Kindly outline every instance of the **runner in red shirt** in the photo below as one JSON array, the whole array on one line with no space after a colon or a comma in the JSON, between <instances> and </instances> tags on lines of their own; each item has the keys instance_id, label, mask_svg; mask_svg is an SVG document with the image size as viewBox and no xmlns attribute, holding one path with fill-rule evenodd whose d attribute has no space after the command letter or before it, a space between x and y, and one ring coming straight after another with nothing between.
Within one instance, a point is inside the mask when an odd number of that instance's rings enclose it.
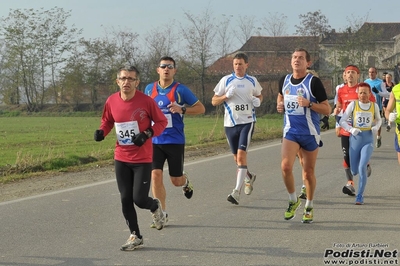
<instances>
[{"instance_id":1,"label":"runner in red shirt","mask_svg":"<svg viewBox=\"0 0 400 266\"><path fill-rule=\"evenodd\" d=\"M130 231L130 235L125 244L121 246L121 250L132 250L143 247L143 238L139 230L137 214L134 205L142 209L147 209L151 211L157 229L162 229L164 224L164 216L162 210L160 200L149 197L149 193L151 181L152 159L153 151L152 146L151 137L160 135L167 125L167 119L160 109L157 104L152 98L137 90L140 81L139 71L133 66L121 68L118 72L116 81L121 90L111 95L107 100L104 107L100 128L94 132L94 139L101 142L111 131L114 126L117 140L114 155L114 160L116 179L122 205L122 211L125 219Z\"/></svg>"},{"instance_id":2,"label":"runner in red shirt","mask_svg":"<svg viewBox=\"0 0 400 266\"><path fill-rule=\"evenodd\" d=\"M357 90L359 82L360 72L359 68L354 65L348 65L345 69L345 75L347 82L343 87L339 88L337 98L337 103L336 108L334 112L335 115L338 115L346 110L347 106L353 101L358 99L358 94ZM343 165L345 170L347 180L347 184L343 187L342 192L351 196L355 196L355 191L354 187L353 176L350 170L349 149L349 139L350 133L346 131L342 128L340 128L339 132L341 139L341 144L344 157ZM375 98L373 94L370 94L370 102L376 102ZM371 173L371 168L369 164L367 165L368 177ZM347 122L351 125L351 121Z\"/></svg>"}]
</instances>

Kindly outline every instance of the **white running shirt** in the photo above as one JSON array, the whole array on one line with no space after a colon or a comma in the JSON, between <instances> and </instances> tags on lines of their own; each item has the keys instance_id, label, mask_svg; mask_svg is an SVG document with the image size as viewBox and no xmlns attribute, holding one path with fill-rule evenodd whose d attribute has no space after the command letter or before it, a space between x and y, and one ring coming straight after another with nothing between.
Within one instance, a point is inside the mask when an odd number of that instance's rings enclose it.
<instances>
[{"instance_id":1,"label":"white running shirt","mask_svg":"<svg viewBox=\"0 0 400 266\"><path fill-rule=\"evenodd\" d=\"M262 88L257 79L254 77L246 74L245 76L240 78L236 77L234 73L224 76L219 82L214 89L215 95L220 96L225 95L228 90L232 87L236 87L234 95L228 99L224 103L225 110L224 119L224 127L232 127L239 124L245 124L257 121L256 120L255 112L252 100L253 96L260 96L261 94Z\"/></svg>"}]
</instances>

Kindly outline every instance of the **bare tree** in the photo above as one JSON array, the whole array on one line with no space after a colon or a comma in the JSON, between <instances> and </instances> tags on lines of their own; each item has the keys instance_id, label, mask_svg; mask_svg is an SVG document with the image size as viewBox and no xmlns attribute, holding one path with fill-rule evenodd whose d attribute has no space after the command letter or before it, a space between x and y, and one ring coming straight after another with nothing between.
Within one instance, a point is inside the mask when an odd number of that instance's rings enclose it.
<instances>
[{"instance_id":1,"label":"bare tree","mask_svg":"<svg viewBox=\"0 0 400 266\"><path fill-rule=\"evenodd\" d=\"M66 21L71 15L71 11L65 11L61 8L56 7L38 14L37 15L36 19L39 23L41 18L42 21L37 29L40 38L36 38L37 47L43 55L41 59L42 67L42 81L41 86L44 90L46 86L50 87L53 96L52 98L57 105L58 102L58 97L59 93L57 83L60 68L64 66L63 63L67 60L65 53L70 52L77 43L78 41L78 36L82 33L82 29L78 30L76 27L66 28ZM48 73L50 77L49 84L47 86L47 81L45 77Z\"/></svg>"},{"instance_id":2,"label":"bare tree","mask_svg":"<svg viewBox=\"0 0 400 266\"><path fill-rule=\"evenodd\" d=\"M139 47L139 34L132 32L132 30L128 28L124 29L114 28L105 29L105 35L103 39L102 38L103 43L108 45L109 47L114 46L114 51L115 53L113 57L109 57L113 66L120 66L121 64L128 65L137 65L142 54L141 53Z\"/></svg>"},{"instance_id":3,"label":"bare tree","mask_svg":"<svg viewBox=\"0 0 400 266\"><path fill-rule=\"evenodd\" d=\"M80 103L83 103L85 100L85 96L87 92L85 80L85 76L88 71L86 68L86 65L83 54L76 49L71 53L71 54L66 64L65 68L61 71L60 76L59 89L60 87L60 102L70 104L74 106L74 110L78 109Z\"/></svg>"},{"instance_id":4,"label":"bare tree","mask_svg":"<svg viewBox=\"0 0 400 266\"><path fill-rule=\"evenodd\" d=\"M383 56L381 49L377 49L378 47L376 40L379 40L382 33L382 31L375 29L373 24L364 23L368 20L368 14L364 17L357 17L347 18L348 22L348 26L339 35L341 36L340 41L336 47L335 51L338 56L337 59L339 61L341 68L348 64L356 64L361 69L368 69L368 56L381 54Z\"/></svg>"},{"instance_id":5,"label":"bare tree","mask_svg":"<svg viewBox=\"0 0 400 266\"><path fill-rule=\"evenodd\" d=\"M139 35L128 28L120 29L122 28L112 28L105 31L105 36L103 40L104 44L113 49L112 52L113 56L107 56L108 65L103 68L102 72L104 76L104 80L103 85L107 87L110 92L114 92L116 87L115 82L115 74L119 68L123 65L131 65L136 66L140 69L141 73L141 79L144 75L140 66L144 64L144 54L140 46L140 42Z\"/></svg>"},{"instance_id":6,"label":"bare tree","mask_svg":"<svg viewBox=\"0 0 400 266\"><path fill-rule=\"evenodd\" d=\"M246 43L248 39L252 36L255 30L255 21L256 21L255 17L244 15L246 16L239 16L238 21L238 29L234 30L234 31L239 38L242 44Z\"/></svg>"},{"instance_id":7,"label":"bare tree","mask_svg":"<svg viewBox=\"0 0 400 266\"><path fill-rule=\"evenodd\" d=\"M154 58L158 61L163 56L168 55L172 56L176 55L178 50L176 46L178 37L177 33L174 31L175 27L174 28L175 21L172 21L171 24L165 25L155 28L148 32L144 38L145 44L150 54L154 55Z\"/></svg>"},{"instance_id":8,"label":"bare tree","mask_svg":"<svg viewBox=\"0 0 400 266\"><path fill-rule=\"evenodd\" d=\"M353 15L350 17L346 17L347 23L348 23L346 27L340 31L343 32L349 32L347 31L357 32L363 26L365 22L369 21L369 12L366 12L368 13L364 16L361 16L357 17Z\"/></svg>"},{"instance_id":9,"label":"bare tree","mask_svg":"<svg viewBox=\"0 0 400 266\"><path fill-rule=\"evenodd\" d=\"M300 20L300 25L294 25L297 29L295 35L306 36L318 36L331 30L331 26L328 24L328 20L325 15L322 14L320 10L319 10L312 12L308 12L307 14L303 14L299 15Z\"/></svg>"},{"instance_id":10,"label":"bare tree","mask_svg":"<svg viewBox=\"0 0 400 266\"><path fill-rule=\"evenodd\" d=\"M27 102L28 110L33 111L40 109L45 101L45 97L50 87L55 84L57 68L65 59L62 54L69 50L74 43L74 37L80 32L74 28L70 28L66 27L66 20L69 16L69 12L65 12L63 9L55 7L49 10L39 10L27 9L10 11L9 16L1 20L1 32L4 39L5 48L8 52L4 59L7 63L8 68L5 72L13 75L13 87L17 89L18 93L13 94L19 97L16 102L23 101ZM20 88L24 93L19 93Z\"/></svg>"},{"instance_id":11,"label":"bare tree","mask_svg":"<svg viewBox=\"0 0 400 266\"><path fill-rule=\"evenodd\" d=\"M268 13L270 15L267 17L263 18L262 25L264 30L266 30L267 34L274 37L287 35L287 22L286 24L287 18L288 17L283 14L275 13L274 14Z\"/></svg>"},{"instance_id":12,"label":"bare tree","mask_svg":"<svg viewBox=\"0 0 400 266\"><path fill-rule=\"evenodd\" d=\"M297 29L295 35L306 36L313 36L313 47L309 47L310 53L313 57L313 61L315 61L319 54L319 36L320 36L330 31L331 29L330 25L328 24L328 20L325 15L322 14L320 10L316 11L305 14L299 15L300 20L300 25L295 26Z\"/></svg>"},{"instance_id":13,"label":"bare tree","mask_svg":"<svg viewBox=\"0 0 400 266\"><path fill-rule=\"evenodd\" d=\"M2 36L4 40L5 48L6 53L3 58L7 69L2 70L10 77L13 76L13 80L8 80L13 83L11 86L17 90L13 95L18 95L18 99L15 99L15 102L19 103L23 101L27 102L28 110L32 110L35 102L33 98L33 94L31 90L34 80L31 80L33 72L37 67L36 60L30 57L34 48L32 45L32 28L31 24L35 25L33 21L29 21L30 13L34 13L32 9L22 11L18 10L10 11L9 16L3 19L1 24ZM3 76L3 78L7 78L7 76Z\"/></svg>"},{"instance_id":14,"label":"bare tree","mask_svg":"<svg viewBox=\"0 0 400 266\"><path fill-rule=\"evenodd\" d=\"M19 82L21 81L19 77L14 73L19 73L19 69L20 65L13 60L8 60L11 58L16 58L17 56L16 51L10 51L10 49L6 47L4 42L2 42L0 53L1 58L0 73L0 93L2 102L6 104L19 104L21 99L20 92L20 87Z\"/></svg>"},{"instance_id":15,"label":"bare tree","mask_svg":"<svg viewBox=\"0 0 400 266\"><path fill-rule=\"evenodd\" d=\"M116 43L110 42L107 40L98 38L93 40L86 40L82 39L81 42L83 49L82 55L84 56L85 67L86 71L85 80L86 85L89 89L90 97L91 104L94 106L98 101L99 97L99 91L103 86L108 87L110 84L111 77L108 75L110 68L114 68L113 63L117 53Z\"/></svg>"},{"instance_id":16,"label":"bare tree","mask_svg":"<svg viewBox=\"0 0 400 266\"><path fill-rule=\"evenodd\" d=\"M212 62L215 58L215 53L213 49L216 33L217 33L216 28L215 19L212 14L211 10L208 8L203 11L202 16L195 16L187 11L183 13L190 24L181 24L181 33L187 44L182 62L190 63L190 67L199 76L201 87L201 100L205 102L205 83L206 69Z\"/></svg>"},{"instance_id":17,"label":"bare tree","mask_svg":"<svg viewBox=\"0 0 400 266\"><path fill-rule=\"evenodd\" d=\"M360 46L364 45L356 38L355 38L365 21L359 18L351 18L353 19L348 18L348 25L341 33L343 36L341 43L336 47L336 49L338 56L338 60L340 63L340 69L347 65L351 63L351 64L355 64L361 68L364 63L364 55L365 51Z\"/></svg>"},{"instance_id":18,"label":"bare tree","mask_svg":"<svg viewBox=\"0 0 400 266\"><path fill-rule=\"evenodd\" d=\"M218 57L222 57L229 53L232 45L232 34L230 34L229 27L230 27L232 15L228 16L224 14L222 15L223 19L219 24L217 28L217 41L216 43L217 47L217 51Z\"/></svg>"},{"instance_id":19,"label":"bare tree","mask_svg":"<svg viewBox=\"0 0 400 266\"><path fill-rule=\"evenodd\" d=\"M142 81L146 81L149 82L157 79L158 75L155 70L155 69L158 64L161 57L166 56L170 56L174 58L178 57L179 51L179 40L175 25L176 21L171 21L166 25L161 26L163 27L158 27L151 30L145 35L144 40L143 59L141 63L142 67L141 71L142 71L141 77Z\"/></svg>"}]
</instances>

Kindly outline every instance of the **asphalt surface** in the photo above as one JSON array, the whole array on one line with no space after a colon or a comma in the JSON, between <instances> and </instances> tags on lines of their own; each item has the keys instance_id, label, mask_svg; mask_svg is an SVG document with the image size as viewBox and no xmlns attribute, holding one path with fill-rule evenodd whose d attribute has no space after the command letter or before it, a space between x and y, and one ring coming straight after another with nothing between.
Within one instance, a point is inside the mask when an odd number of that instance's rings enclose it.
<instances>
[{"instance_id":1,"label":"asphalt surface","mask_svg":"<svg viewBox=\"0 0 400 266\"><path fill-rule=\"evenodd\" d=\"M393 146L393 133L382 132L383 137L382 146L374 151L371 161L372 175L368 180L365 196L365 205L359 206L354 205L355 198L342 194L342 188L346 182L342 165L342 157L339 139L332 129L322 134L324 145L319 152L316 171L317 187L314 203L314 224L301 224L301 218L305 200L292 221L284 221L283 215L288 203L288 196L281 177L280 164L280 142L276 141L262 146L252 147L249 151L249 169L257 174L253 193L249 196L242 193L238 207L225 200L234 187L236 170L231 153L190 162L185 167L195 187L194 196L189 200L184 197L180 188L176 188L165 178L168 200L169 225L161 231L150 228L151 212L137 208L138 215L145 246L140 250L125 252L118 250L130 235L121 212L119 197L112 171L106 168L103 174L110 175L110 180L80 187L0 203L0 265L217 265L335 265L369 265L379 265L385 263L395 265L399 264L397 250L400 246L400 217L398 213L400 204L400 169ZM301 184L300 169L296 162L294 172L299 193Z\"/></svg>"}]
</instances>

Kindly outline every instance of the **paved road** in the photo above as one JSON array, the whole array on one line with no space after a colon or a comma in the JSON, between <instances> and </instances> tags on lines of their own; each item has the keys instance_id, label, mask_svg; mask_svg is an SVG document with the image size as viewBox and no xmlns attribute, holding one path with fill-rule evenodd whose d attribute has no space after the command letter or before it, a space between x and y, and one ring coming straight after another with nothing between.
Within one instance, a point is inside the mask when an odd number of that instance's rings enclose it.
<instances>
[{"instance_id":1,"label":"paved road","mask_svg":"<svg viewBox=\"0 0 400 266\"><path fill-rule=\"evenodd\" d=\"M315 203L314 224L301 224L301 210L292 221L284 221L283 216L288 198L280 173L280 145L278 141L251 149L249 153L249 168L258 174L253 194L249 196L243 194L239 206L232 205L225 200L235 184L235 168L230 154L213 157L188 163L186 167L195 185L195 194L191 200L185 199L180 190L167 183L170 223L168 227L160 231L148 228L152 218L148 211L138 210L141 228L146 248L132 252L120 252L119 248L129 235L121 213L118 193L112 171L106 168L104 174L110 174L110 180L95 184L7 202L0 203L0 265L206 265L324 265L333 264L332 256L343 258L343 263L361 265L361 259L373 266L385 259L370 256L386 256L385 260L393 260L392 265L398 264L396 251L400 246L400 218L399 212L400 196L399 168L393 146L393 133L383 132L383 146L375 150L371 162L373 171L367 186L364 206L355 206L353 197L342 194L341 190L345 182L341 161L340 141L331 130L323 134L324 146L320 151L316 172L318 181ZM297 185L301 186L300 169L296 163ZM332 254L324 261L324 253Z\"/></svg>"}]
</instances>

